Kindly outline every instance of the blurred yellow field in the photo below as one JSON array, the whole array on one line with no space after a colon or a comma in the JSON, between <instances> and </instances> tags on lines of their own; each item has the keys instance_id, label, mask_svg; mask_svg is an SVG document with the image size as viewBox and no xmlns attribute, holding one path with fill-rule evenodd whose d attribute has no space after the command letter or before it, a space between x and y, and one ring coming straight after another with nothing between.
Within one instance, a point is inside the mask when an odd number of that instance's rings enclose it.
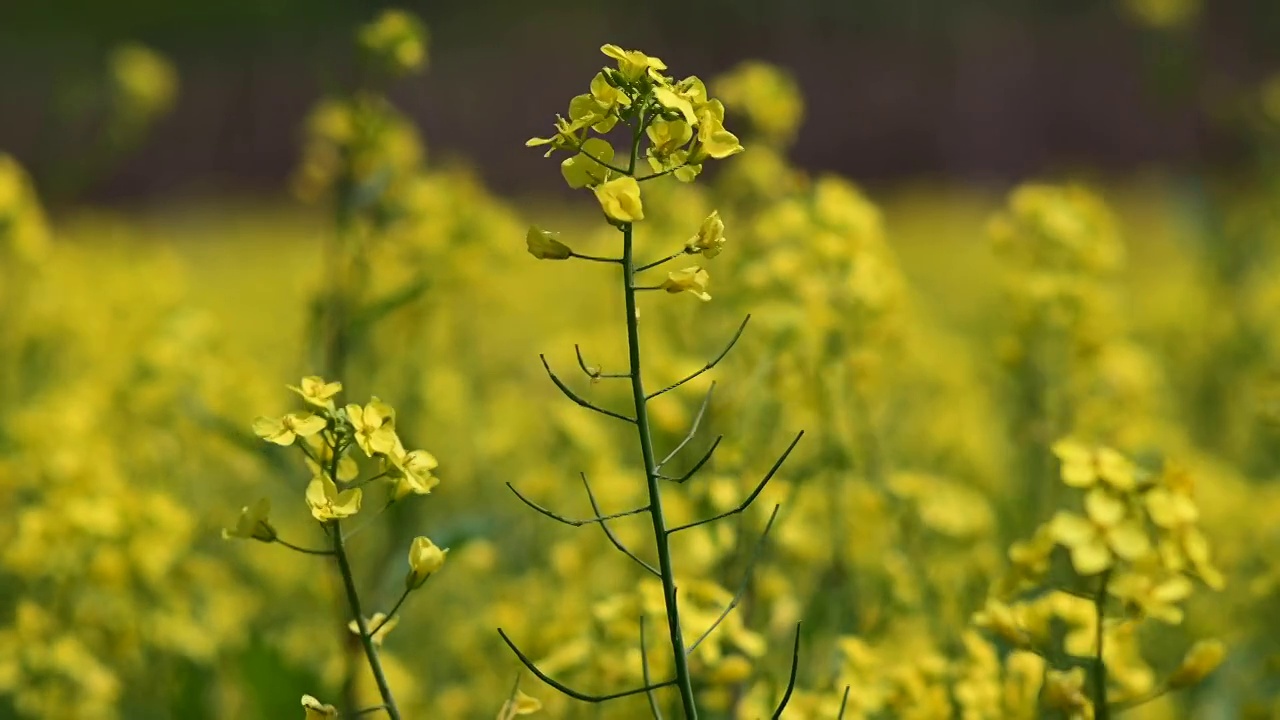
<instances>
[{"instance_id":1,"label":"blurred yellow field","mask_svg":"<svg viewBox=\"0 0 1280 720\"><path fill-rule=\"evenodd\" d=\"M1150 175L1089 184L1032 180L1006 193L932 182L865 191L850 179L798 169L787 157L804 108L794 81L773 66L749 62L706 83L641 52L605 45L589 89L531 153L552 149L545 202L499 199L465 168L427 163L416 131L372 85L321 102L307 123L294 200L192 202L132 211L66 208L50 219L24 168L0 154L0 708L0 718L650 718L1236 718L1280 718L1274 614L1280 600L1280 490L1280 217L1265 183ZM359 30L359 47L388 79L419 70L426 54L421 25L394 11ZM147 64L136 102L159 113L167 74Z\"/></svg>"}]
</instances>

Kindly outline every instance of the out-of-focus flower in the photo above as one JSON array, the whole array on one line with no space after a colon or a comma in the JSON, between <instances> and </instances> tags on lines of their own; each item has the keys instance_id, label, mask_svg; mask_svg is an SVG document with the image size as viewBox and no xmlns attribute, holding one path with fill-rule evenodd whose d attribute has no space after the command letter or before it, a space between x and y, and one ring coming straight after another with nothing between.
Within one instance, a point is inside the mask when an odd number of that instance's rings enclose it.
<instances>
[{"instance_id":1,"label":"out-of-focus flower","mask_svg":"<svg viewBox=\"0 0 1280 720\"><path fill-rule=\"evenodd\" d=\"M1166 682L1171 689L1181 689L1198 683L1219 667L1225 658L1226 654L1226 647L1221 641L1214 639L1197 641L1187 652L1178 668L1170 675Z\"/></svg>"},{"instance_id":2,"label":"out-of-focus flower","mask_svg":"<svg viewBox=\"0 0 1280 720\"><path fill-rule=\"evenodd\" d=\"M122 122L129 124L146 123L170 109L177 95L178 79L176 71L167 59L153 50L137 43L128 43L115 48L108 60L108 64L116 110Z\"/></svg>"},{"instance_id":3,"label":"out-of-focus flower","mask_svg":"<svg viewBox=\"0 0 1280 720\"><path fill-rule=\"evenodd\" d=\"M273 542L277 536L277 532L268 520L270 509L270 500L264 497L258 500L254 504L243 508L234 529L222 529L222 538L227 539L234 538L253 539L265 542Z\"/></svg>"},{"instance_id":4,"label":"out-of-focus flower","mask_svg":"<svg viewBox=\"0 0 1280 720\"><path fill-rule=\"evenodd\" d=\"M374 20L360 29L358 36L358 43L361 49L372 62L395 76L405 75L421 70L426 64L427 30L419 19L404 10L390 9L384 11Z\"/></svg>"}]
</instances>

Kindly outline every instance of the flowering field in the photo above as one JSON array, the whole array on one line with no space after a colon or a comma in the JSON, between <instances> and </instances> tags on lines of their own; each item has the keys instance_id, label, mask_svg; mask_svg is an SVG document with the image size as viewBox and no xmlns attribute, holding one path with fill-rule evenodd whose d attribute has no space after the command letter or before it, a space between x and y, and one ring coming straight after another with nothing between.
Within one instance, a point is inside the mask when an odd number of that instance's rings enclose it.
<instances>
[{"instance_id":1,"label":"flowering field","mask_svg":"<svg viewBox=\"0 0 1280 720\"><path fill-rule=\"evenodd\" d=\"M425 29L394 11L358 31L366 72L355 88L322 101L308 119L293 189L307 208L231 205L178 207L126 216L71 208L50 219L24 168L0 157L0 718L742 718L1280 718L1275 612L1280 608L1280 489L1280 223L1269 184L1148 180L1091 187L1036 178L998 197L940 188L905 189L872 199L853 179L804 172L787 160L804 104L787 74L755 61L706 82L645 53L604 45L598 72L522 153L547 152L547 192L575 188L570 203L517 206L492 194L467 170L427 162L423 141L378 89L426 64ZM126 147L163 108L176 80L145 48L130 48L117 67L121 103L111 139ZM1280 117L1263 92L1258 117Z\"/></svg>"}]
</instances>

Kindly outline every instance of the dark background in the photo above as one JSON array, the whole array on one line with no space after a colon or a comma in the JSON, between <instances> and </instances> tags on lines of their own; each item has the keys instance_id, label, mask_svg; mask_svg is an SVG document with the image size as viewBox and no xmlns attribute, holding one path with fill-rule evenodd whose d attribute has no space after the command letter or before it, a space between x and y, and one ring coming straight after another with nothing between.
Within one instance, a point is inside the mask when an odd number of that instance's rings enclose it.
<instances>
[{"instance_id":1,"label":"dark background","mask_svg":"<svg viewBox=\"0 0 1280 720\"><path fill-rule=\"evenodd\" d=\"M1126 173L1156 165L1180 170L1233 162L1241 150L1213 113L1280 66L1280 3L1275 0L1207 0L1196 22L1183 30L1158 31L1133 22L1118 0L659 0L619 3L579 0L398 2L423 17L431 32L429 72L398 84L393 95L425 133L429 157L469 157L489 184L504 192L532 192L546 176L540 155L521 147L527 136L546 133L552 118L604 62L597 48L607 41L660 56L679 74L713 75L748 57L774 61L795 73L807 99L807 117L794 154L799 164L873 182L930 176L968 182L1002 182L1065 169ZM138 39L168 55L177 65L182 85L178 104L134 154L85 190L87 197L101 202L188 194L280 192L296 159L300 120L325 89L338 86L352 68L351 31L387 4L330 0L0 0L0 147L39 172L62 88L97 71L110 45ZM71 134L54 140L62 151L91 140Z\"/></svg>"}]
</instances>

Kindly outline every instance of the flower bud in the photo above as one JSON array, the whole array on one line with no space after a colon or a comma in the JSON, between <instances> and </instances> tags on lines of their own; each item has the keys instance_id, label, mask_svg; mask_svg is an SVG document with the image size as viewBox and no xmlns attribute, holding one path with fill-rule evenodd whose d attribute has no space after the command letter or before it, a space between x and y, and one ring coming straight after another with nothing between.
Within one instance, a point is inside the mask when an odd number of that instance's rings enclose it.
<instances>
[{"instance_id":1,"label":"flower bud","mask_svg":"<svg viewBox=\"0 0 1280 720\"><path fill-rule=\"evenodd\" d=\"M1168 678L1167 685L1170 689L1175 690L1184 688L1197 684L1214 671L1223 662L1226 652L1225 646L1220 640L1213 639L1199 641L1190 648L1184 657L1180 665Z\"/></svg>"},{"instance_id":2,"label":"flower bud","mask_svg":"<svg viewBox=\"0 0 1280 720\"><path fill-rule=\"evenodd\" d=\"M301 702L303 708L304 708L306 720L323 720L329 718L335 718L339 717L339 711L332 705L323 703L313 696L307 695L303 695Z\"/></svg>"},{"instance_id":3,"label":"flower bud","mask_svg":"<svg viewBox=\"0 0 1280 720\"><path fill-rule=\"evenodd\" d=\"M430 576L442 568L449 549L440 549L428 538L420 536L414 539L408 554L410 570L405 579L406 588L412 590L420 588Z\"/></svg>"}]
</instances>

